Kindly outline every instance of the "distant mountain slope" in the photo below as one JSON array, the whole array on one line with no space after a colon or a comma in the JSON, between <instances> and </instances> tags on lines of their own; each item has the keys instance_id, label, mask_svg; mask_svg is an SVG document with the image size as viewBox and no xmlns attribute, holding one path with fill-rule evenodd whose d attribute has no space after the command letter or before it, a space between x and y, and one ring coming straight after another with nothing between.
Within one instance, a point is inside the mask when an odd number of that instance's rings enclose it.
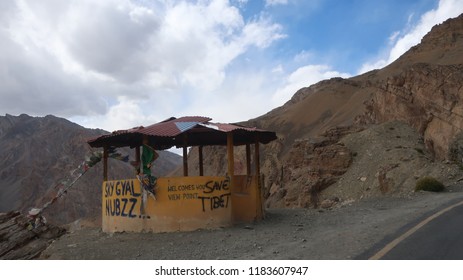
<instances>
[{"instance_id":1,"label":"distant mountain slope","mask_svg":"<svg viewBox=\"0 0 463 280\"><path fill-rule=\"evenodd\" d=\"M277 130L284 136L285 145L291 145L293 139L319 136L324 133L327 129L339 126L347 126L359 123L380 123L388 120L399 119L406 121L423 133L423 124L417 122L427 122L431 114L443 118L446 113L450 122L460 125L460 115L463 93L461 89L463 81L463 14L457 18L450 19L443 23L434 27L422 40L422 42L408 51L397 60L383 69L373 71L348 79L336 78L323 81L309 87L300 89L286 104L268 113L248 122L265 128ZM426 135L438 145L437 154L439 158L446 158L449 142L441 143L437 135ZM432 112L429 107L443 107L441 111L437 108ZM449 135L451 139L456 135ZM405 107L409 108L408 112Z\"/></svg>"},{"instance_id":2,"label":"distant mountain slope","mask_svg":"<svg viewBox=\"0 0 463 280\"><path fill-rule=\"evenodd\" d=\"M428 160L449 160L462 163L463 156L463 14L432 28L419 44L411 49L394 62L382 69L369 72L349 79L335 78L323 81L309 87L298 90L292 98L285 104L260 117L244 122L245 125L255 126L277 132L279 139L262 148L262 171L264 175L264 188L268 207L305 207L317 205L325 189L342 179L342 175L356 162L352 152L340 141L344 136L354 134L373 125L398 120L412 127L421 137ZM210 149L203 157L211 159L211 164L204 169L211 173L224 172L227 163L218 155L217 149ZM242 154L236 157L236 172L243 172L239 168L244 165ZM381 174L381 166L376 166L376 171ZM191 158L197 157L197 153L193 151ZM398 189L404 186L395 186L390 188ZM237 148L237 154L244 153Z\"/></svg>"},{"instance_id":3,"label":"distant mountain slope","mask_svg":"<svg viewBox=\"0 0 463 280\"><path fill-rule=\"evenodd\" d=\"M31 117L25 114L18 116L0 116L0 158L4 159L0 163L0 212L15 210L27 211L30 207L40 207L58 191L55 187L58 182L63 179L82 162L91 149L86 142L90 138L100 135L107 132L97 129L87 129L65 119L55 117L50 115L45 117ZM73 187L69 193L47 210L44 215L50 220L60 223L67 223L79 218L87 217L92 220L101 215L101 198L102 164L100 163L85 174ZM167 152L162 152L153 169L156 175L164 175L170 173L181 161L180 156ZM109 178L128 178L133 177L133 169L129 164L110 159ZM135 153L129 149L121 150L133 159Z\"/></svg>"}]
</instances>

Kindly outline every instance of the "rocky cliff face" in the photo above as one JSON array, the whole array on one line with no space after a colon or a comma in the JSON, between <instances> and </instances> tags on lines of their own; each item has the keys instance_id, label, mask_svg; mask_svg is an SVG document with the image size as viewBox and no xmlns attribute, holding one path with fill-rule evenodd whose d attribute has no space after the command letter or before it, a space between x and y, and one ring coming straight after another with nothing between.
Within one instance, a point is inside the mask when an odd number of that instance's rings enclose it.
<instances>
[{"instance_id":1,"label":"rocky cliff face","mask_svg":"<svg viewBox=\"0 0 463 280\"><path fill-rule=\"evenodd\" d=\"M386 79L383 83L379 84L372 98L368 103L368 113L372 121L379 123L391 120L401 120L409 124L425 137L426 148L438 159L455 159L455 155L450 153L450 148L463 128L463 92L462 88L463 74L463 64L447 65L435 65L423 63L416 63L404 69L399 73Z\"/></svg>"},{"instance_id":2,"label":"rocky cliff face","mask_svg":"<svg viewBox=\"0 0 463 280\"><path fill-rule=\"evenodd\" d=\"M463 93L462 85L463 71L463 14L457 18L451 19L434 27L422 40L420 44L412 48L395 62L376 73L372 80L374 84L373 97L367 104L367 114L373 123L380 123L391 120L401 120L411 125L424 137L426 148L438 159L461 160L462 155L456 151L460 149L457 143L461 137L460 133L463 128L463 105L462 101Z\"/></svg>"},{"instance_id":3,"label":"rocky cliff face","mask_svg":"<svg viewBox=\"0 0 463 280\"><path fill-rule=\"evenodd\" d=\"M56 187L60 180L66 179L71 171L77 167L91 150L86 141L91 138L107 132L101 130L87 129L63 119L52 116L36 118L25 115L15 116L8 115L0 118L0 156L3 160L0 164L0 212L15 210L27 211L33 207L41 207L47 201L56 195L58 190ZM80 218L88 218L98 222L101 214L101 198L102 164L100 163L90 170L73 186L71 190L44 213L48 220L58 223L67 223ZM180 162L180 157L171 153L164 152L156 162L155 169L159 176L171 172ZM133 171L130 165L113 159L109 159L109 178L116 179L133 177ZM134 152L130 150L123 150L122 153L127 153L133 158Z\"/></svg>"},{"instance_id":4,"label":"rocky cliff face","mask_svg":"<svg viewBox=\"0 0 463 280\"><path fill-rule=\"evenodd\" d=\"M345 199L358 199L372 194L379 195L398 193L404 194L412 191L417 176L430 173L449 183L448 172L452 173L452 179L458 177L457 166L436 166L432 164L443 161L462 162L463 154L463 57L463 15L436 26L423 38L421 43L411 49L396 61L383 69L373 71L348 79L335 78L301 89L285 104L262 116L244 123L277 132L279 139L262 148L262 172L264 176L266 207L308 207L319 206L326 198L333 202ZM347 146L342 140L348 136L351 144L362 140L361 131L369 131L377 126L392 121L392 125L410 127L418 136L406 137L414 133L406 129L396 129L407 135L396 134L393 138L388 137L392 130L381 130L381 137L389 141L376 146L368 140L364 142L365 149L352 150L353 145ZM408 158L389 152L383 156L384 165L379 161L358 161L364 156L358 154L375 149L406 151ZM226 168L226 162L216 154L220 150L213 150L209 157L215 157L207 168L212 171L218 168ZM359 175L356 179L342 180L356 169L370 170L373 174ZM408 181L398 170L415 170L417 175ZM376 139L377 132L370 132L371 139ZM238 152L236 161L244 161ZM396 174L401 179L393 179L390 174ZM370 191L381 186L382 191ZM434 173L430 166L440 171ZM196 158L194 151L190 156Z\"/></svg>"}]
</instances>

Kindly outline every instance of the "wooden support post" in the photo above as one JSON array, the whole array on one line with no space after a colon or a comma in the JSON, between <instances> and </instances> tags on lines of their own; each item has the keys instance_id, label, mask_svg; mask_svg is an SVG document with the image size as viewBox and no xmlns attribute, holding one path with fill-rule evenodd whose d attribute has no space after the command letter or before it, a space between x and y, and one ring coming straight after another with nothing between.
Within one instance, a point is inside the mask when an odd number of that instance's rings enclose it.
<instances>
[{"instance_id":1,"label":"wooden support post","mask_svg":"<svg viewBox=\"0 0 463 280\"><path fill-rule=\"evenodd\" d=\"M185 134L184 138L183 153L183 166L184 176L187 177L188 175L188 156L187 137Z\"/></svg>"},{"instance_id":2,"label":"wooden support post","mask_svg":"<svg viewBox=\"0 0 463 280\"><path fill-rule=\"evenodd\" d=\"M189 176L188 175L188 158L187 160L188 153L187 148L185 145L183 148L183 169L184 173L183 171L185 177Z\"/></svg>"},{"instance_id":3,"label":"wooden support post","mask_svg":"<svg viewBox=\"0 0 463 280\"><path fill-rule=\"evenodd\" d=\"M231 222L234 223L235 218L236 218L233 210L234 206L233 200L234 193L236 192L234 184L234 146L233 133L231 132L227 132L227 153L228 167L228 171L229 185L231 196L231 202L230 206L232 215L231 218Z\"/></svg>"},{"instance_id":4,"label":"wooden support post","mask_svg":"<svg viewBox=\"0 0 463 280\"><path fill-rule=\"evenodd\" d=\"M256 137L255 146L255 170L256 176L260 177L260 160L259 145L259 141Z\"/></svg>"},{"instance_id":5,"label":"wooden support post","mask_svg":"<svg viewBox=\"0 0 463 280\"><path fill-rule=\"evenodd\" d=\"M264 218L265 214L263 206L262 189L263 182L261 181L260 168L260 159L259 144L259 140L257 136L256 135L255 144L255 174L257 181L257 185L256 204L256 208L257 212L256 215L260 220L260 218Z\"/></svg>"},{"instance_id":6,"label":"wooden support post","mask_svg":"<svg viewBox=\"0 0 463 280\"><path fill-rule=\"evenodd\" d=\"M199 176L204 176L203 165L203 146L199 146L198 148L199 158Z\"/></svg>"},{"instance_id":7,"label":"wooden support post","mask_svg":"<svg viewBox=\"0 0 463 280\"><path fill-rule=\"evenodd\" d=\"M247 172L247 176L251 176L251 149L250 144L246 144L246 162Z\"/></svg>"},{"instance_id":8,"label":"wooden support post","mask_svg":"<svg viewBox=\"0 0 463 280\"><path fill-rule=\"evenodd\" d=\"M103 157L103 180L106 181L108 180L108 146L106 145L104 146Z\"/></svg>"},{"instance_id":9,"label":"wooden support post","mask_svg":"<svg viewBox=\"0 0 463 280\"><path fill-rule=\"evenodd\" d=\"M230 178L231 181L234 174L234 151L233 134L232 132L228 132L227 135L227 149L228 167L228 175Z\"/></svg>"}]
</instances>

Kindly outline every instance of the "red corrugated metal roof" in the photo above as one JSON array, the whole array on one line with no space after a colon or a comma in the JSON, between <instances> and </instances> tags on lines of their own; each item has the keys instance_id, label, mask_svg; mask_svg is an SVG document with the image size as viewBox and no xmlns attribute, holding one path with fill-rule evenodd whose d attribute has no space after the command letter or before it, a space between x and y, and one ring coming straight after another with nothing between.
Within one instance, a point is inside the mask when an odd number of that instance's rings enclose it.
<instances>
[{"instance_id":1,"label":"red corrugated metal roof","mask_svg":"<svg viewBox=\"0 0 463 280\"><path fill-rule=\"evenodd\" d=\"M199 124L202 126L217 130L224 132L231 132L237 130L241 130L253 132L256 131L263 131L265 130L261 130L254 127L247 127L234 124L218 123L206 123L204 124Z\"/></svg>"},{"instance_id":2,"label":"red corrugated metal roof","mask_svg":"<svg viewBox=\"0 0 463 280\"><path fill-rule=\"evenodd\" d=\"M234 140L236 145L258 142L267 143L276 139L276 133L255 128L246 127L234 124L214 123L209 122L212 118L196 116L192 117L170 118L162 122L145 127L137 127L126 130L121 130L89 140L88 143L93 147L102 147L106 145L119 147L124 146L130 146L132 147L141 145L143 138L147 136L151 144L158 149L167 149L174 146L180 147L185 145L189 146L208 145L226 145L226 134L231 131L234 136Z\"/></svg>"},{"instance_id":3,"label":"red corrugated metal roof","mask_svg":"<svg viewBox=\"0 0 463 280\"><path fill-rule=\"evenodd\" d=\"M207 117L193 116L186 116L188 117L175 118L171 118L165 121L148 126L141 129L136 132L146 135L165 137L174 137L188 129L193 127L200 123L204 123L209 121L212 119Z\"/></svg>"}]
</instances>

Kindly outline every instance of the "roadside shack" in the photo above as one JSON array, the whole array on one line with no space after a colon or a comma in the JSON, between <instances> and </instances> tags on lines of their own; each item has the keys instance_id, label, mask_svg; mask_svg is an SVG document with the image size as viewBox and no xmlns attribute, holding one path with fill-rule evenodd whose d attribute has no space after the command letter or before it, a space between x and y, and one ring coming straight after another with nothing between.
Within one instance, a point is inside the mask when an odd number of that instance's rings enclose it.
<instances>
[{"instance_id":1,"label":"roadside shack","mask_svg":"<svg viewBox=\"0 0 463 280\"><path fill-rule=\"evenodd\" d=\"M104 179L102 186L102 228L104 232L130 231L134 232L149 231L157 232L188 231L204 228L215 228L229 226L235 223L256 221L262 219L264 214L263 209L259 161L259 145L269 143L277 138L274 132L232 124L212 123L209 117L189 117L173 118L145 127L138 127L126 130L121 130L87 141L91 147L103 148ZM153 193L146 191L144 181L139 177L108 181L108 154L111 149L122 147L129 147L134 150L135 165L139 166L141 159L140 149L145 145L164 151L173 147L183 148L183 177L161 177L156 180ZM214 176L204 176L203 167L203 146L227 146L227 174L214 174ZM234 174L234 146L246 145L246 174ZM188 159L188 147L198 147L199 163L199 176L188 176Z\"/></svg>"}]
</instances>

